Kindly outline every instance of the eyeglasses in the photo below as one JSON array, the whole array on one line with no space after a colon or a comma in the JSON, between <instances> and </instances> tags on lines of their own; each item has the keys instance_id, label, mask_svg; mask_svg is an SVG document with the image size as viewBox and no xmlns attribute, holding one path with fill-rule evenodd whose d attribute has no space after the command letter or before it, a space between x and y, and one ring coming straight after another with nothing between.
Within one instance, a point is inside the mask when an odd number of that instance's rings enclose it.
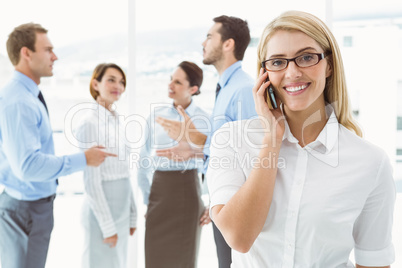
<instances>
[{"instance_id":1,"label":"eyeglasses","mask_svg":"<svg viewBox=\"0 0 402 268\"><path fill-rule=\"evenodd\" d=\"M291 59L281 58L271 59L261 62L261 67L265 69L266 71L270 71L274 72L283 70L287 68L289 63L289 62L294 61L297 66L303 68L310 67L315 65L319 63L319 61L325 58L325 54L323 53L308 53Z\"/></svg>"}]
</instances>

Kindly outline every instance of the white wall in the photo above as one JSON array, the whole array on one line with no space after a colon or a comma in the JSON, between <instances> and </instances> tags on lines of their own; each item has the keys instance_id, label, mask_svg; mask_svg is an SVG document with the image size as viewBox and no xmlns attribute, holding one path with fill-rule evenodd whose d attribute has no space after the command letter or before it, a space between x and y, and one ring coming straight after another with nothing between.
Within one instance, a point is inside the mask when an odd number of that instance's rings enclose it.
<instances>
[{"instance_id":1,"label":"white wall","mask_svg":"<svg viewBox=\"0 0 402 268\"><path fill-rule=\"evenodd\" d=\"M339 27L335 26L337 39L341 47L345 68L348 87L354 108L359 110L359 116L358 121L363 129L364 137L368 140L384 149L390 157L393 164L395 160L396 136L397 91L398 73L401 57L395 52L398 51L398 39L401 34L401 30L397 27L386 23L381 23L381 25L368 25L357 27L348 28L344 25ZM353 46L349 48L342 46L344 36L353 36Z\"/></svg>"}]
</instances>

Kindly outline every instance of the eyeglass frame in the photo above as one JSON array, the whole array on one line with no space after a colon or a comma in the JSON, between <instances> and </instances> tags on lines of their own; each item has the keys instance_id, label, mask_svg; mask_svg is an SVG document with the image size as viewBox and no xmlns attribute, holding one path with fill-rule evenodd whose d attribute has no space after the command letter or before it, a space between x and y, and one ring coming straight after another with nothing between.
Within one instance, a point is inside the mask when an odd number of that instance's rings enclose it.
<instances>
[{"instance_id":1,"label":"eyeglass frame","mask_svg":"<svg viewBox=\"0 0 402 268\"><path fill-rule=\"evenodd\" d=\"M292 58L288 59L284 58L281 58L269 59L261 62L261 66L265 71L276 72L285 70L289 65L289 62L293 61L297 67L298 66L300 68L308 68L316 65L323 59L327 56L324 52L322 53L308 53ZM299 66L295 60L300 57L304 56L307 55L315 55L319 56L317 63L314 64L310 66L303 67ZM265 67L265 63L269 61L276 60L286 60L286 65L283 69L279 70L269 70L266 68Z\"/></svg>"}]
</instances>

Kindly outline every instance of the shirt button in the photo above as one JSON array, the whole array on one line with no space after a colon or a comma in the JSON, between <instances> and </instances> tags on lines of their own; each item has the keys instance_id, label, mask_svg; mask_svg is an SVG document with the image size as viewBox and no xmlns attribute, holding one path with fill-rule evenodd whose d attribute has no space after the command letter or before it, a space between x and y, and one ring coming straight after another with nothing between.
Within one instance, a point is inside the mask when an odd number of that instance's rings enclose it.
<instances>
[{"instance_id":1,"label":"shirt button","mask_svg":"<svg viewBox=\"0 0 402 268\"><path fill-rule=\"evenodd\" d=\"M291 250L292 248L292 244L288 244L288 249Z\"/></svg>"}]
</instances>

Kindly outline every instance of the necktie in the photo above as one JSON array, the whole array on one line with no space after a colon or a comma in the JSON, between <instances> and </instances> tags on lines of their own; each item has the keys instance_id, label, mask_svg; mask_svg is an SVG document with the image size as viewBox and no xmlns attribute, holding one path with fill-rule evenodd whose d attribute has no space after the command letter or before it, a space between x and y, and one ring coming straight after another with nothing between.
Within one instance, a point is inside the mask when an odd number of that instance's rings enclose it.
<instances>
[{"instance_id":1,"label":"necktie","mask_svg":"<svg viewBox=\"0 0 402 268\"><path fill-rule=\"evenodd\" d=\"M44 106L46 110L48 115L49 115L46 103L42 94L40 90L39 93L38 97L41 102ZM58 179L56 179L56 183L58 186Z\"/></svg>"},{"instance_id":2,"label":"necktie","mask_svg":"<svg viewBox=\"0 0 402 268\"><path fill-rule=\"evenodd\" d=\"M216 100L220 91L221 87L219 83L217 83L216 90L216 99L214 100Z\"/></svg>"},{"instance_id":3,"label":"necktie","mask_svg":"<svg viewBox=\"0 0 402 268\"><path fill-rule=\"evenodd\" d=\"M39 93L38 97L39 99L42 103L46 109L46 110L48 114L48 111L46 103L42 94L40 90Z\"/></svg>"}]
</instances>

